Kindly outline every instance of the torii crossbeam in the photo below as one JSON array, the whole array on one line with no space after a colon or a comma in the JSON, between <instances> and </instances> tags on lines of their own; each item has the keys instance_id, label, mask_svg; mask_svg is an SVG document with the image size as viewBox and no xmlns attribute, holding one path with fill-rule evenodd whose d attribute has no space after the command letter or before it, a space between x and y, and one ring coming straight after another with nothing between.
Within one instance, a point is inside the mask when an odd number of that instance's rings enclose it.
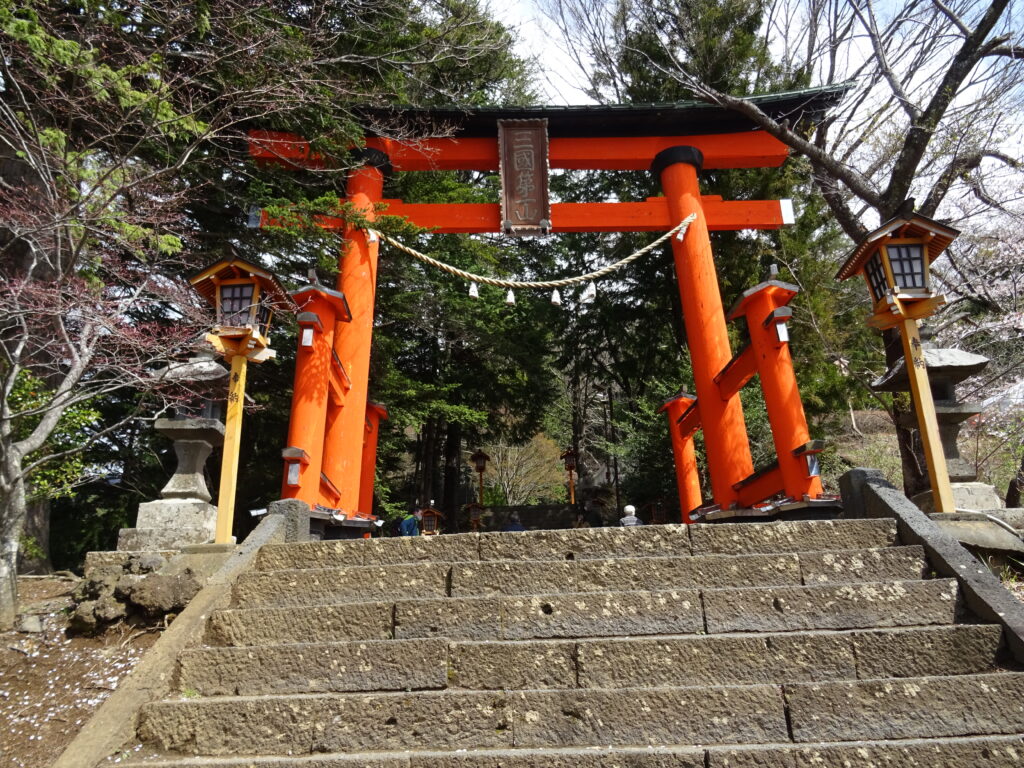
<instances>
[{"instance_id":1,"label":"torii crossbeam","mask_svg":"<svg viewBox=\"0 0 1024 768\"><path fill-rule=\"evenodd\" d=\"M556 169L651 170L659 180L665 195L638 202L550 204L549 232L667 231L691 214L697 215L682 241L671 239L697 396L680 394L666 403L676 465L682 520L693 522L692 511L704 507L691 437L703 427L713 503L721 508L750 507L770 500L809 501L823 496L815 455L822 447L810 439L790 357L785 323L796 288L773 280L750 289L725 316L708 235L709 230L775 229L793 221L789 201L728 201L700 194L698 174L702 169L777 167L788 157L787 146L734 113L700 103L643 106L408 111L392 115L429 131L443 125L453 131L449 136L400 141L370 136L360 153L364 164L349 174L346 200L371 223L382 203L387 215L405 216L412 224L439 232L476 233L509 231L499 204L420 204L382 198L385 170L498 170L500 157L498 121L546 120L548 167ZM308 285L294 294L303 311L288 442L283 495L362 517L371 513L378 423L387 411L366 402L379 242L373 233L327 215L315 221L344 235L336 291ZM771 467L754 470L738 391L757 374L761 381L778 459ZM293 134L255 130L250 133L250 155L258 162L314 170L335 164L312 151L307 140ZM841 97L843 88L828 88L758 97L760 109L779 119L816 118ZM734 356L730 348L726 321L745 318L751 343ZM255 224L273 224L264 211Z\"/></svg>"}]
</instances>

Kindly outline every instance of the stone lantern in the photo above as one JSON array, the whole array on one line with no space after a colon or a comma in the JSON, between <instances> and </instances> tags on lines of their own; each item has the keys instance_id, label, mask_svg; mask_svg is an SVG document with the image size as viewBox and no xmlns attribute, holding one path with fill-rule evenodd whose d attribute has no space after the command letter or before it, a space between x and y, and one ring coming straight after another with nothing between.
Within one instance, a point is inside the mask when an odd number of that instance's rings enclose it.
<instances>
[{"instance_id":1,"label":"stone lantern","mask_svg":"<svg viewBox=\"0 0 1024 768\"><path fill-rule=\"evenodd\" d=\"M179 548L186 545L207 543L214 539L217 508L210 503L211 495L206 485L204 473L205 463L213 448L222 444L224 436L224 426L216 417L217 399L210 395L212 388L229 376L227 370L216 362L209 353L201 352L184 363L174 364L156 374L160 378L182 382L193 389L206 390L200 417L185 417L180 410L178 418L158 419L154 426L156 431L172 440L177 462L175 472L160 493L160 499L140 504L135 528L120 529L117 549L123 551L147 551Z\"/></svg>"}]
</instances>

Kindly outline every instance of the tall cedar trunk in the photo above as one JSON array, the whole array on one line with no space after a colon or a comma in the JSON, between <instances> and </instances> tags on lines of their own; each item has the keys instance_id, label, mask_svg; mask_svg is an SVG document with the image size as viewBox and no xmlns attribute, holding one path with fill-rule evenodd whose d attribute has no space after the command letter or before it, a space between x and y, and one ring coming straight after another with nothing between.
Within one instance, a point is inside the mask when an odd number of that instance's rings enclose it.
<instances>
[{"instance_id":1,"label":"tall cedar trunk","mask_svg":"<svg viewBox=\"0 0 1024 768\"><path fill-rule=\"evenodd\" d=\"M32 499L27 504L23 538L32 541L34 545L32 549L39 552L40 556L32 556L30 552L22 551L19 561L18 568L19 573L26 574L48 574L54 572L50 556L50 522L51 508L50 499Z\"/></svg>"},{"instance_id":2,"label":"tall cedar trunk","mask_svg":"<svg viewBox=\"0 0 1024 768\"><path fill-rule=\"evenodd\" d=\"M0 506L3 510L2 521L0 529L0 632L13 628L17 612L17 561L19 545L26 513L26 497L24 480L20 479L9 481L11 490L9 494L0 497ZM17 477L20 473L20 467L11 467L14 462L9 456L3 471L6 478Z\"/></svg>"},{"instance_id":3,"label":"tall cedar trunk","mask_svg":"<svg viewBox=\"0 0 1024 768\"><path fill-rule=\"evenodd\" d=\"M892 414L900 455L903 478L904 493L909 497L931 489L927 467L917 429L908 425L916 423L912 402L909 409L903 407L898 398L894 401ZM889 329L883 333L887 365L890 369L903 359L903 349L901 337L896 329Z\"/></svg>"},{"instance_id":4,"label":"tall cedar trunk","mask_svg":"<svg viewBox=\"0 0 1024 768\"><path fill-rule=\"evenodd\" d=\"M459 423L449 423L447 427L444 454L443 492L441 510L450 525L455 525L457 520L457 509L462 467L461 458L462 429Z\"/></svg>"},{"instance_id":5,"label":"tall cedar trunk","mask_svg":"<svg viewBox=\"0 0 1024 768\"><path fill-rule=\"evenodd\" d=\"M423 426L421 444L421 468L418 486L416 490L417 501L418 505L424 507L429 505L434 493L436 469L438 463L437 448L437 421L430 418Z\"/></svg>"},{"instance_id":6,"label":"tall cedar trunk","mask_svg":"<svg viewBox=\"0 0 1024 768\"><path fill-rule=\"evenodd\" d=\"M1005 503L1007 508L1019 508L1021 505L1022 492L1024 492L1024 457L1022 457L1021 463L1014 478L1012 478L1008 486L1006 494Z\"/></svg>"}]
</instances>

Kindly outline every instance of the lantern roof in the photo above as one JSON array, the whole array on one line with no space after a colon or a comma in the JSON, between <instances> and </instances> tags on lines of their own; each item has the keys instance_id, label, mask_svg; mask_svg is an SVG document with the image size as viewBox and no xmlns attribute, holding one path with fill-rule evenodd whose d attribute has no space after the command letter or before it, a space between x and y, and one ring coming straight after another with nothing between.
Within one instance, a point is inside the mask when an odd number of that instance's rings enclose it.
<instances>
[{"instance_id":1,"label":"lantern roof","mask_svg":"<svg viewBox=\"0 0 1024 768\"><path fill-rule=\"evenodd\" d=\"M862 271L863 266L879 246L892 239L903 238L925 238L929 264L934 262L938 257L960 233L960 231L917 213L908 213L892 218L870 233L853 249L835 276L835 280L844 280Z\"/></svg>"},{"instance_id":2,"label":"lantern roof","mask_svg":"<svg viewBox=\"0 0 1024 768\"><path fill-rule=\"evenodd\" d=\"M226 280L251 277L260 285L262 297L276 310L298 311L296 305L275 275L269 271L233 255L214 261L190 276L189 281L198 293L213 306L216 302L217 284Z\"/></svg>"}]
</instances>

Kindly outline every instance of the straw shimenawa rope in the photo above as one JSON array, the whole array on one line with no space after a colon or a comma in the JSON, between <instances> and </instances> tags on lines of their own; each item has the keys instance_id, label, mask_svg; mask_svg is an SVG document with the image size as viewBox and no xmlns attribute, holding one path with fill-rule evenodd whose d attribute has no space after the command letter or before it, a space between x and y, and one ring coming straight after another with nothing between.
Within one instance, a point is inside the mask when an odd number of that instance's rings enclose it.
<instances>
[{"instance_id":1,"label":"straw shimenawa rope","mask_svg":"<svg viewBox=\"0 0 1024 768\"><path fill-rule=\"evenodd\" d=\"M661 244L677 232L681 240L688 227L697 217L692 213L677 225L654 241L624 258L593 272L571 278L549 281L523 281L507 280L479 275L451 266L418 251L380 232L375 232L379 237L394 247L434 267L467 281L506 288L516 288L553 289L582 283L598 279L629 264Z\"/></svg>"}]
</instances>

